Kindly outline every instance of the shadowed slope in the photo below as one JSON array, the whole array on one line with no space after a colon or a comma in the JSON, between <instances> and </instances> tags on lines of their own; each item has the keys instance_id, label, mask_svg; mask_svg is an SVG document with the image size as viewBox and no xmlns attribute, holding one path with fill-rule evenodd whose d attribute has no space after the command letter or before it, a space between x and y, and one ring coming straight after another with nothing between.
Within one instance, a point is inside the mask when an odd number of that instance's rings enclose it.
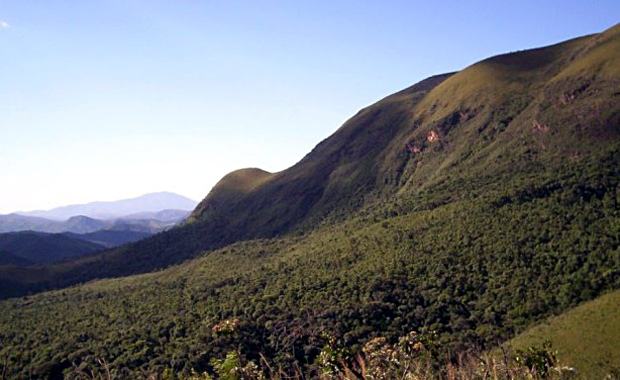
<instances>
[{"instance_id":1,"label":"shadowed slope","mask_svg":"<svg viewBox=\"0 0 620 380\"><path fill-rule=\"evenodd\" d=\"M0 234L0 250L23 259L31 263L44 264L81 256L105 249L104 245L99 244L81 239L76 236L71 236L63 234L51 234L28 231L18 232Z\"/></svg>"}]
</instances>

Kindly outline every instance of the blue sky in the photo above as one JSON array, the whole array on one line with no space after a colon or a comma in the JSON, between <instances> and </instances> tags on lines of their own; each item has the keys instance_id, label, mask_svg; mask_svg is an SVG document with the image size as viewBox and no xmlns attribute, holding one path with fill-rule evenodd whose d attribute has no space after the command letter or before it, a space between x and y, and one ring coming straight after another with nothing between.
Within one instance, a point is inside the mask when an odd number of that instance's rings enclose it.
<instances>
[{"instance_id":1,"label":"blue sky","mask_svg":"<svg viewBox=\"0 0 620 380\"><path fill-rule=\"evenodd\" d=\"M155 191L174 191L200 201L220 177L234 169L251 166L277 172L293 164L321 140L327 137L358 109L430 75L457 70L494 54L540 46L606 29L619 21L620 1L286 1L159 1L155 0L47 1L0 0L0 213L58 206L70 203L124 198Z\"/></svg>"}]
</instances>

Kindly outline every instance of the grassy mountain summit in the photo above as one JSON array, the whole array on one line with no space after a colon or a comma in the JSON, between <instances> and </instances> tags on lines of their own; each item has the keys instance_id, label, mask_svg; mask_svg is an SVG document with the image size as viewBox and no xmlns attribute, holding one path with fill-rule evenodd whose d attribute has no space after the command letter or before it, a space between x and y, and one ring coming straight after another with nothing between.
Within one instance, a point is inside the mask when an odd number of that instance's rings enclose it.
<instances>
[{"instance_id":1,"label":"grassy mountain summit","mask_svg":"<svg viewBox=\"0 0 620 380\"><path fill-rule=\"evenodd\" d=\"M261 183L254 183L240 194L235 189L231 190L234 194L225 205L228 223L235 225L241 223L246 229L276 234L312 220L320 219L336 209L346 210L361 207L370 195L377 193L415 192L452 175L465 176L484 175L513 169L515 163L545 162L555 159L576 158L615 141L619 134L618 95L618 46L620 27L617 26L599 35L580 38L549 47L502 55L485 60L453 75L448 74L430 78L360 111L298 163L285 171L261 178ZM212 194L193 212L194 220L216 218L204 212L212 196L223 197L226 187L215 186Z\"/></svg>"},{"instance_id":2,"label":"grassy mountain summit","mask_svg":"<svg viewBox=\"0 0 620 380\"><path fill-rule=\"evenodd\" d=\"M247 168L238 170L228 174L217 183L207 196L194 210L190 216L190 221L194 221L206 218L208 213L214 214L218 212L218 207L223 207L246 195L258 186L272 177L271 173L262 170L257 168Z\"/></svg>"},{"instance_id":3,"label":"grassy mountain summit","mask_svg":"<svg viewBox=\"0 0 620 380\"><path fill-rule=\"evenodd\" d=\"M394 340L412 330L437 334L437 343L448 360L465 349L492 347L546 317L620 287L620 214L618 188L620 176L620 48L619 25L602 33L543 48L497 56L468 67L461 72L432 77L361 110L295 165L277 174L248 168L226 175L195 209L188 223L139 242L62 264L14 270L0 267L0 292L6 297L103 278L152 273L98 281L71 288L2 301L0 320L0 354L12 375L47 377L69 373L72 363L87 366L104 357L118 378L168 370L188 375L191 369L213 370L212 360L236 350L247 359L259 360L261 354L287 369L297 365L312 372L327 339L357 353L364 343L379 336ZM222 325L236 328L222 335Z\"/></svg>"}]
</instances>

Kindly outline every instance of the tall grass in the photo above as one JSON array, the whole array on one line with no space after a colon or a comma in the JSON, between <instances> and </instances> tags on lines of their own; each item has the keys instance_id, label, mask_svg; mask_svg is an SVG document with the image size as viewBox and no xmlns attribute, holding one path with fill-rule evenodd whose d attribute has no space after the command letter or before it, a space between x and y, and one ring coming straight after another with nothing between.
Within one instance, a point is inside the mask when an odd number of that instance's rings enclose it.
<instances>
[{"instance_id":1,"label":"tall grass","mask_svg":"<svg viewBox=\"0 0 620 380\"><path fill-rule=\"evenodd\" d=\"M285 370L272 364L267 358L261 355L257 362L243 359L240 353L231 350L224 358L211 360L211 367L208 371L200 372L193 370L189 373L175 373L171 370L165 370L161 373L143 372L143 378L150 380L268 380L305 380L310 379L333 380L389 380L393 379L412 380L507 380L528 379L533 380L544 379L555 380L575 378L578 374L575 369L562 365L558 361L550 346L531 347L523 351L509 351L504 348L493 352L464 352L439 365L438 355L440 351L429 335L422 335L412 332L403 337L396 343L392 344L382 337L375 338L367 342L359 353L349 356L347 348L337 347L334 341L327 343L313 367L304 367L297 365ZM75 368L65 376L70 379L89 380L111 380L117 378L104 360L98 360L98 368ZM616 378L611 375L607 379Z\"/></svg>"}]
</instances>

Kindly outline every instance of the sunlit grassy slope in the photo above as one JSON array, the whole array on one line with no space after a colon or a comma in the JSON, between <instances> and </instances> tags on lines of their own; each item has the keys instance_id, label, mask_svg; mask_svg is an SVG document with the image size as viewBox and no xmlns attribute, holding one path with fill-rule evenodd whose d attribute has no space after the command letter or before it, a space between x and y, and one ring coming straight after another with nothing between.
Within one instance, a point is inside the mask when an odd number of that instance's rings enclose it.
<instances>
[{"instance_id":1,"label":"sunlit grassy slope","mask_svg":"<svg viewBox=\"0 0 620 380\"><path fill-rule=\"evenodd\" d=\"M585 303L558 316L549 319L529 329L508 342L509 346L522 349L534 345L539 345L548 340L557 351L560 361L576 368L580 378L589 379L601 379L615 370L617 375L620 371L620 291L615 291Z\"/></svg>"}]
</instances>

